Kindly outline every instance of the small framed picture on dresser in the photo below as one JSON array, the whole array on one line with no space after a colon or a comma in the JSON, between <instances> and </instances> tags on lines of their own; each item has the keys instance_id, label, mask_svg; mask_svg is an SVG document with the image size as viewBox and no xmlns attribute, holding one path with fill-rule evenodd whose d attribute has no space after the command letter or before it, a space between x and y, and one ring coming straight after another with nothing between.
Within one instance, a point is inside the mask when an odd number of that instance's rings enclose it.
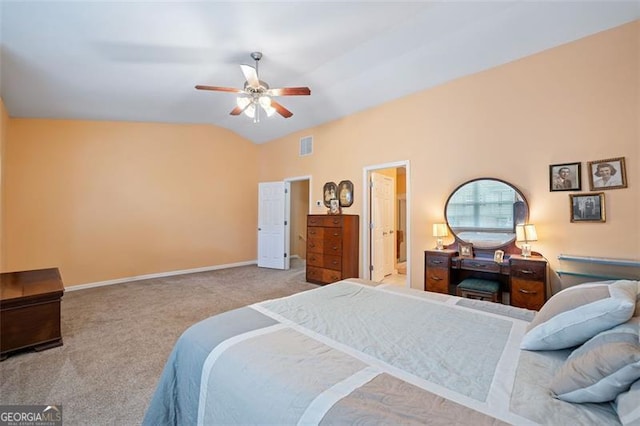
<instances>
[{"instance_id":1,"label":"small framed picture on dresser","mask_svg":"<svg viewBox=\"0 0 640 426\"><path fill-rule=\"evenodd\" d=\"M494 253L494 262L498 263L502 263L504 259L504 251L502 250L496 250Z\"/></svg>"},{"instance_id":2,"label":"small framed picture on dresser","mask_svg":"<svg viewBox=\"0 0 640 426\"><path fill-rule=\"evenodd\" d=\"M473 257L473 244L469 243L461 243L463 242L459 243L459 251L460 257L464 257L471 258Z\"/></svg>"}]
</instances>

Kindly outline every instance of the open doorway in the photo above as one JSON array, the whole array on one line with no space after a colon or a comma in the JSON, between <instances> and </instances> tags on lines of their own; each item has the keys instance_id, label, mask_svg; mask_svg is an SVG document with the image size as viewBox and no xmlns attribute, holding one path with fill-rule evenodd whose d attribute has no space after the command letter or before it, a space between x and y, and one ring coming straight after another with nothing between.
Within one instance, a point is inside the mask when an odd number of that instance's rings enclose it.
<instances>
[{"instance_id":1,"label":"open doorway","mask_svg":"<svg viewBox=\"0 0 640 426\"><path fill-rule=\"evenodd\" d=\"M306 262L306 250L307 246L306 235L306 225L307 216L310 212L311 205L310 194L310 177L306 176L303 177L291 178L284 180L290 182L290 223L289 248L291 268L305 268Z\"/></svg>"},{"instance_id":2,"label":"open doorway","mask_svg":"<svg viewBox=\"0 0 640 426\"><path fill-rule=\"evenodd\" d=\"M410 210L409 171L409 161L403 161L365 167L363 175L364 186L367 190L363 191L363 270L361 275L365 278L378 282L410 287L410 281L408 273L410 269L410 222L407 215Z\"/></svg>"},{"instance_id":3,"label":"open doorway","mask_svg":"<svg viewBox=\"0 0 640 426\"><path fill-rule=\"evenodd\" d=\"M258 256L257 263L259 267L279 269L304 268L306 256L306 220L311 205L309 188L311 177L288 178L283 181L265 182L259 183L258 215Z\"/></svg>"}]
</instances>

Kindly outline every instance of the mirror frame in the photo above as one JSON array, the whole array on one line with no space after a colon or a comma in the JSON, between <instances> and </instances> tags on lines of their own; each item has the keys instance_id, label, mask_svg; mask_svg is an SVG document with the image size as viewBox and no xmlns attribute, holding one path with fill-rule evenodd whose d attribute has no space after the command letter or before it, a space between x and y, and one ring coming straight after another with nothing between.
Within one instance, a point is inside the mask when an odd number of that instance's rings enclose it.
<instances>
[{"instance_id":1,"label":"mirror frame","mask_svg":"<svg viewBox=\"0 0 640 426\"><path fill-rule=\"evenodd\" d=\"M513 189L522 200L526 208L524 220L524 223L528 223L530 210L528 202L523 193L514 185L501 179L488 177L480 177L482 178L477 178L466 181L456 187L449 195L445 204L444 215L447 226L455 239L454 245L460 243L458 242L467 243L469 242L459 237L449 223L447 213L450 201L454 194L464 186L477 181L488 180L502 183ZM513 237L508 240L495 245L489 245L485 246L483 245L473 246L481 249L485 249L492 250L515 244L516 234L515 236L515 228L513 231ZM479 228L478 232L482 232L483 228ZM491 232L490 230L486 232Z\"/></svg>"}]
</instances>

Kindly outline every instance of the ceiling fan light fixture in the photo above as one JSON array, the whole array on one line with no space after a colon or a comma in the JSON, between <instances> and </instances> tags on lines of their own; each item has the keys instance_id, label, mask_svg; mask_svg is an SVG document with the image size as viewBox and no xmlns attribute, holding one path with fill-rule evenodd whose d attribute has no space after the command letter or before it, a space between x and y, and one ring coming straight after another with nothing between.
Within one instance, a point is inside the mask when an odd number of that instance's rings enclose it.
<instances>
[{"instance_id":1,"label":"ceiling fan light fixture","mask_svg":"<svg viewBox=\"0 0 640 426\"><path fill-rule=\"evenodd\" d=\"M249 98L245 96L239 96L236 100L236 102L237 106L243 109L251 102L250 98Z\"/></svg>"},{"instance_id":2,"label":"ceiling fan light fixture","mask_svg":"<svg viewBox=\"0 0 640 426\"><path fill-rule=\"evenodd\" d=\"M264 96L260 96L258 102L259 100L260 105L266 110L266 109L271 107L271 98L268 96L262 95Z\"/></svg>"},{"instance_id":3,"label":"ceiling fan light fixture","mask_svg":"<svg viewBox=\"0 0 640 426\"><path fill-rule=\"evenodd\" d=\"M274 108L270 106L266 107L264 106L262 107L266 113L268 117L270 117L276 112L275 108Z\"/></svg>"},{"instance_id":4,"label":"ceiling fan light fixture","mask_svg":"<svg viewBox=\"0 0 640 426\"><path fill-rule=\"evenodd\" d=\"M254 103L251 103L244 111L244 112L247 116L251 118L255 118L256 114L256 107Z\"/></svg>"}]
</instances>

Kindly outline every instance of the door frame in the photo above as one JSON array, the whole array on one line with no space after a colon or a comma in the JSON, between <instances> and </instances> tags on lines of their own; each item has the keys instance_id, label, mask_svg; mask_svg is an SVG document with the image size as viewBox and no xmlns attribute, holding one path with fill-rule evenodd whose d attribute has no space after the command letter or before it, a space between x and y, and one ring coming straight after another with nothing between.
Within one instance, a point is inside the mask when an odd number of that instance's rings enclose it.
<instances>
[{"instance_id":1,"label":"door frame","mask_svg":"<svg viewBox=\"0 0 640 426\"><path fill-rule=\"evenodd\" d=\"M410 160L393 162L367 166L363 167L363 186L362 197L363 197L361 230L362 240L362 246L361 255L363 260L360 276L365 279L370 279L371 276L370 271L371 261L370 256L371 252L370 241L369 225L371 221L371 214L369 190L369 181L370 173L378 170L404 167L406 171L406 210L407 214L406 227L406 237L405 239L407 251L407 273L406 286L410 288L411 278L411 225L410 214L411 210L410 169Z\"/></svg>"},{"instance_id":2,"label":"door frame","mask_svg":"<svg viewBox=\"0 0 640 426\"><path fill-rule=\"evenodd\" d=\"M311 214L311 210L313 205L312 198L312 176L310 175L291 177L283 179L284 182L308 181L309 191L309 197L307 209L307 214ZM291 259L290 235L291 227L291 221L289 217L289 221L287 227L286 246L288 258ZM288 212L291 212L291 195L290 193L287 199L287 204L286 208Z\"/></svg>"}]
</instances>

